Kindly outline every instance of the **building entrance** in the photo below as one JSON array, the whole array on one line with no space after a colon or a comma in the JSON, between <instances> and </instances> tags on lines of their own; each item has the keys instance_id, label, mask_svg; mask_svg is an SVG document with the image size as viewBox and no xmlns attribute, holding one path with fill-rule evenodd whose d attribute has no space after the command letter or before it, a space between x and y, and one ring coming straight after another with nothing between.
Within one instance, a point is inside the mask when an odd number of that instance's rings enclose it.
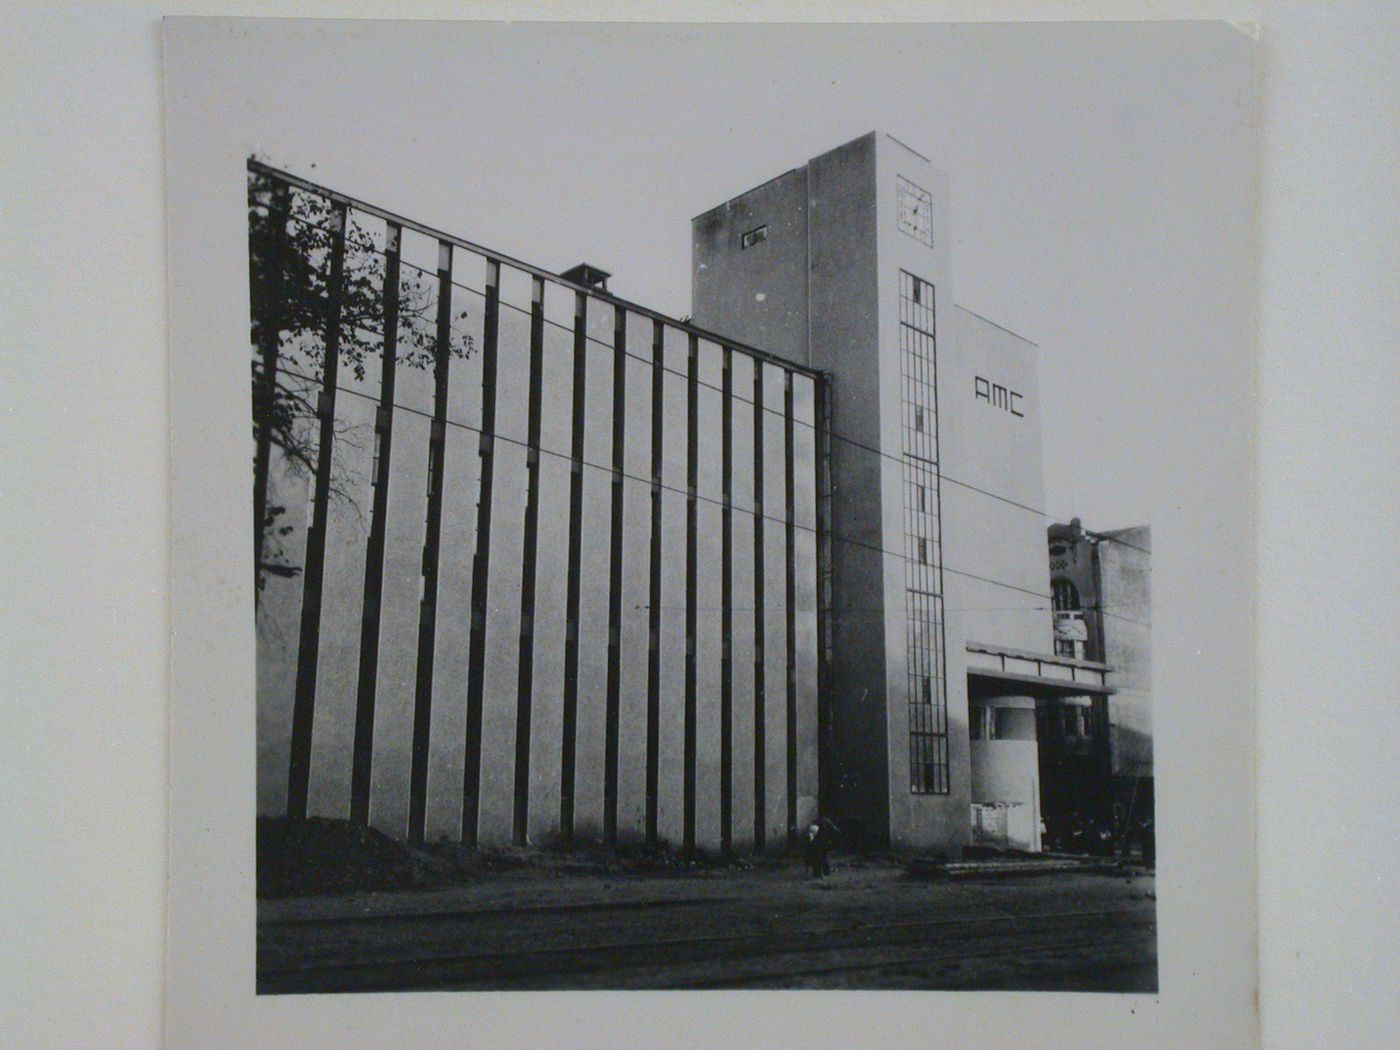
<instances>
[{"instance_id":1,"label":"building entrance","mask_svg":"<svg viewBox=\"0 0 1400 1050\"><path fill-rule=\"evenodd\" d=\"M1039 741L1039 766L1046 849L1078 853L1110 853L1114 845L1114 828L1107 730L1106 697L1084 697L1045 698L1037 705L1037 734Z\"/></svg>"}]
</instances>

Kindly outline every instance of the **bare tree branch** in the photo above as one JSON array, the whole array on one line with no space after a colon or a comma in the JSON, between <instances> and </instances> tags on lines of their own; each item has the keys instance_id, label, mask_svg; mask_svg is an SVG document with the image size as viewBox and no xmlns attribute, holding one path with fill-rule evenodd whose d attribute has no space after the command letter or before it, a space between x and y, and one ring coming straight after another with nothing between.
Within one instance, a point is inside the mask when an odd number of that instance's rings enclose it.
<instances>
[{"instance_id":1,"label":"bare tree branch","mask_svg":"<svg viewBox=\"0 0 1400 1050\"><path fill-rule=\"evenodd\" d=\"M291 188L285 195L288 205L282 212L267 205L270 176L249 173L249 246L252 343L256 349L275 342L280 360L275 382L267 389L262 362L255 351L252 374L254 432L265 436L291 476L314 481L319 451L317 403L321 386L314 378L324 373L325 333L331 315L330 262L336 239L330 229L333 203L316 194ZM385 260L372 229L352 212L346 231L340 297L339 366L359 384L367 379L370 363L382 359ZM401 272L398 291L397 367L430 370L435 366L438 349L436 322L438 291L436 277L406 266ZM285 542L296 530L284 522L286 506L267 506L263 521L253 523L262 533L264 555L257 571L259 589L269 576L288 578L300 574L299 553L286 550ZM343 462L330 479L330 492L338 504L352 509L363 528L366 516L354 492L364 487L361 479L345 475ZM336 419L335 440L362 451L367 427ZM449 331L447 355L464 359L476 350L471 336L454 328Z\"/></svg>"}]
</instances>

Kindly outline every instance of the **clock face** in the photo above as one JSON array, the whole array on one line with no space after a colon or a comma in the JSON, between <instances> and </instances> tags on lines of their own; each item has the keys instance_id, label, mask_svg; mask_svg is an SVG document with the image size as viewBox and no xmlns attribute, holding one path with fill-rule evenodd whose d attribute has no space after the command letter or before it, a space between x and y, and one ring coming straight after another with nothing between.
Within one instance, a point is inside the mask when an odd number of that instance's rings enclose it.
<instances>
[{"instance_id":1,"label":"clock face","mask_svg":"<svg viewBox=\"0 0 1400 1050\"><path fill-rule=\"evenodd\" d=\"M932 203L930 194L902 177L898 177L898 199L897 220L899 228L932 248Z\"/></svg>"}]
</instances>

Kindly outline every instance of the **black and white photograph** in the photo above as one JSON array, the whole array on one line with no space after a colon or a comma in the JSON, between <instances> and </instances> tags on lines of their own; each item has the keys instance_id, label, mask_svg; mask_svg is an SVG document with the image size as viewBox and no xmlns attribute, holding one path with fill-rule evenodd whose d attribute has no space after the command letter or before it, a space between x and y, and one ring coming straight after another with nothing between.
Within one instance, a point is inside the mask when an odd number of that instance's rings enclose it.
<instances>
[{"instance_id":1,"label":"black and white photograph","mask_svg":"<svg viewBox=\"0 0 1400 1050\"><path fill-rule=\"evenodd\" d=\"M587 262L553 274L250 161L255 543L258 605L260 989L276 991L454 987L991 987L1154 991L1149 527L1087 532L1077 519L1044 530L1036 347L953 303L940 326L939 289L947 289L948 195L926 159L890 135L871 132L694 219L694 321L679 322L610 294L609 273ZM982 888L1037 874L1030 887Z\"/></svg>"},{"instance_id":2,"label":"black and white photograph","mask_svg":"<svg viewBox=\"0 0 1400 1050\"><path fill-rule=\"evenodd\" d=\"M1394 784L1400 776L1396 337L1400 324L1400 7L1375 0L175 0L160 4L23 0L2 9L0 204L11 232L0 273L3 731L0 735L6 945L0 960L0 1047L273 1050L909 1050L1387 1050L1400 1045Z\"/></svg>"},{"instance_id":3,"label":"black and white photograph","mask_svg":"<svg viewBox=\"0 0 1400 1050\"><path fill-rule=\"evenodd\" d=\"M197 441L242 472L200 508L230 542L250 671L224 749L239 773L200 782L245 823L229 847L252 905L218 920L252 942L247 989L259 997L416 992L826 990L1073 993L1076 1003L1158 1003L1164 975L1159 902L1190 929L1251 900L1248 870L1252 760L1240 552L1249 544L1251 313L1257 50L1247 32L1222 23L863 25L380 23L178 19L165 26L174 303L217 299L218 321L181 355L172 392L176 444ZM205 715L195 685L177 711L171 746L178 784L183 742ZM1247 958L1249 939L1224 922L1218 965ZM1215 830L1202 828L1203 770L1210 778ZM1221 873L1219 891L1192 893L1200 871Z\"/></svg>"}]
</instances>

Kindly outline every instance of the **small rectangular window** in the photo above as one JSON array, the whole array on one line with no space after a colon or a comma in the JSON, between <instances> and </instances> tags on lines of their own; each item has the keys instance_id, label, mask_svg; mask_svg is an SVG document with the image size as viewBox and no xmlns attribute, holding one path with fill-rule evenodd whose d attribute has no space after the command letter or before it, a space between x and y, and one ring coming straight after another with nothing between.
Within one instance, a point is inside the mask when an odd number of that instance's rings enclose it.
<instances>
[{"instance_id":1,"label":"small rectangular window","mask_svg":"<svg viewBox=\"0 0 1400 1050\"><path fill-rule=\"evenodd\" d=\"M748 249L766 240L768 236L768 226L765 224L749 231L743 234L741 240L741 249Z\"/></svg>"}]
</instances>

